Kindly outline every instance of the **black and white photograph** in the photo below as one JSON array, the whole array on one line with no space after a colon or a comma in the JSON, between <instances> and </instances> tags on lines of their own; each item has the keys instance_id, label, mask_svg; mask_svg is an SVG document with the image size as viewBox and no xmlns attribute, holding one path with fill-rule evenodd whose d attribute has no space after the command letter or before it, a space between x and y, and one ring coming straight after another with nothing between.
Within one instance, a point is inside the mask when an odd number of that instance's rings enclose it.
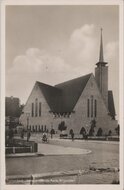
<instances>
[{"instance_id":1,"label":"black and white photograph","mask_svg":"<svg viewBox=\"0 0 124 190\"><path fill-rule=\"evenodd\" d=\"M41 188L48 185L72 185L67 188L81 184L80 188L83 189L84 185L101 185L96 187L108 185L114 189L122 190L122 179L121 181L123 166L122 160L123 132L123 101L121 98L123 95L123 81L120 80L123 75L122 64L122 51L120 44L122 40L121 23L122 1L115 1L108 3L101 1L95 3L82 1L74 1L67 1L68 3L53 1L42 1L38 4L33 1L33 3L22 4L9 2L4 4L4 50L5 50L3 67L5 72L4 81L5 90L4 103L5 108L1 112L5 110L4 122L1 123L2 128L1 133L3 137L3 152L6 152L1 160L6 160L2 168L5 175L3 179L4 188L7 189L18 186L19 188L23 185L24 190L27 185L31 188L34 186Z\"/></svg>"}]
</instances>

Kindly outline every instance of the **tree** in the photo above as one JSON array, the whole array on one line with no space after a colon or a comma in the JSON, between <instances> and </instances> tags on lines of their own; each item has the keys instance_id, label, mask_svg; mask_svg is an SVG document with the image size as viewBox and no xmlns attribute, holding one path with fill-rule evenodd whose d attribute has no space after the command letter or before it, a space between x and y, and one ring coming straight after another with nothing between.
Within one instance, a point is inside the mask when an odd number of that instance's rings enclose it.
<instances>
[{"instance_id":1,"label":"tree","mask_svg":"<svg viewBox=\"0 0 124 190\"><path fill-rule=\"evenodd\" d=\"M86 131L84 127L82 127L80 131L80 133L82 136L82 138L85 138L86 134Z\"/></svg>"},{"instance_id":2,"label":"tree","mask_svg":"<svg viewBox=\"0 0 124 190\"><path fill-rule=\"evenodd\" d=\"M91 126L89 132L89 136L93 136L94 132L94 128L96 127L96 123L95 119L91 121Z\"/></svg>"},{"instance_id":3,"label":"tree","mask_svg":"<svg viewBox=\"0 0 124 190\"><path fill-rule=\"evenodd\" d=\"M115 129L116 132L119 137L120 133L120 125L118 123L118 125Z\"/></svg>"},{"instance_id":4,"label":"tree","mask_svg":"<svg viewBox=\"0 0 124 190\"><path fill-rule=\"evenodd\" d=\"M97 132L97 135L95 136L102 136L103 131L102 128L99 128Z\"/></svg>"},{"instance_id":5,"label":"tree","mask_svg":"<svg viewBox=\"0 0 124 190\"><path fill-rule=\"evenodd\" d=\"M62 131L61 132L67 129L67 126L65 126L65 122L63 120L58 126L58 130Z\"/></svg>"}]
</instances>

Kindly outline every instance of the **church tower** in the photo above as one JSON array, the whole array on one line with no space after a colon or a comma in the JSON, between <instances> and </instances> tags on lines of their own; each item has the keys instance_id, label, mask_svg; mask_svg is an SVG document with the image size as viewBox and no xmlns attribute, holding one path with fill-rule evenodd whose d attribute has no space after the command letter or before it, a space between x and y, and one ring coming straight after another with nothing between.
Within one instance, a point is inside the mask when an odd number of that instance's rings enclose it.
<instances>
[{"instance_id":1,"label":"church tower","mask_svg":"<svg viewBox=\"0 0 124 190\"><path fill-rule=\"evenodd\" d=\"M108 66L106 66L107 64L107 62L104 62L103 47L102 33L102 29L101 28L101 33L100 46L99 61L100 62L96 63L97 67L95 69L95 75L96 81L98 85L102 95L105 103L108 109Z\"/></svg>"}]
</instances>

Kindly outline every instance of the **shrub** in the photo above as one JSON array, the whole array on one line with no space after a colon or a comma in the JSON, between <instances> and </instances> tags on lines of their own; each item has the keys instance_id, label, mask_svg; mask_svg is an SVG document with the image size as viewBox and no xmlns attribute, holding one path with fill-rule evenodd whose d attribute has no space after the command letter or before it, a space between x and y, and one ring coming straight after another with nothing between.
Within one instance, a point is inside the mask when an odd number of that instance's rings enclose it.
<instances>
[{"instance_id":1,"label":"shrub","mask_svg":"<svg viewBox=\"0 0 124 190\"><path fill-rule=\"evenodd\" d=\"M58 129L58 130L62 131L61 132L67 129L67 126L65 126L65 122L63 121L59 124Z\"/></svg>"},{"instance_id":2,"label":"shrub","mask_svg":"<svg viewBox=\"0 0 124 190\"><path fill-rule=\"evenodd\" d=\"M94 128L96 127L96 123L95 119L91 121L91 126L89 132L89 136L93 136L94 132Z\"/></svg>"},{"instance_id":3,"label":"shrub","mask_svg":"<svg viewBox=\"0 0 124 190\"><path fill-rule=\"evenodd\" d=\"M83 137L87 136L86 135L86 131L84 127L82 127L80 131L80 133L82 136Z\"/></svg>"},{"instance_id":4,"label":"shrub","mask_svg":"<svg viewBox=\"0 0 124 190\"><path fill-rule=\"evenodd\" d=\"M102 136L103 131L102 128L99 128L97 132L97 135L95 136Z\"/></svg>"}]
</instances>

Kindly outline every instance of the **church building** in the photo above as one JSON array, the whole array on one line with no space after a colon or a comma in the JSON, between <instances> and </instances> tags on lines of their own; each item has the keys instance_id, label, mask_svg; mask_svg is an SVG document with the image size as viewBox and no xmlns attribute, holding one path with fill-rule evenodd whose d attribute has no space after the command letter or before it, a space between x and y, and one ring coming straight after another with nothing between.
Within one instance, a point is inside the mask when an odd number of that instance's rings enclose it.
<instances>
[{"instance_id":1,"label":"church building","mask_svg":"<svg viewBox=\"0 0 124 190\"><path fill-rule=\"evenodd\" d=\"M104 61L103 50L102 33L101 29L100 49L99 60L96 64L95 71L95 76L91 73L53 86L36 81L36 82L28 99L23 110L23 112L20 118L20 121L23 125L25 129L29 128L32 131L42 132L45 131L49 131L52 129L54 129L56 133L59 133L58 127L63 121L66 127L65 133L68 134L71 129L73 130L75 134L80 134L81 127L84 127L87 133L89 133L91 126L94 121L95 125L93 135L96 135L99 129L102 129L102 135L108 134L111 130L111 134L115 134L115 129L117 126L117 121L115 118L115 111L113 94L111 90L108 90L108 63Z\"/></svg>"}]
</instances>

